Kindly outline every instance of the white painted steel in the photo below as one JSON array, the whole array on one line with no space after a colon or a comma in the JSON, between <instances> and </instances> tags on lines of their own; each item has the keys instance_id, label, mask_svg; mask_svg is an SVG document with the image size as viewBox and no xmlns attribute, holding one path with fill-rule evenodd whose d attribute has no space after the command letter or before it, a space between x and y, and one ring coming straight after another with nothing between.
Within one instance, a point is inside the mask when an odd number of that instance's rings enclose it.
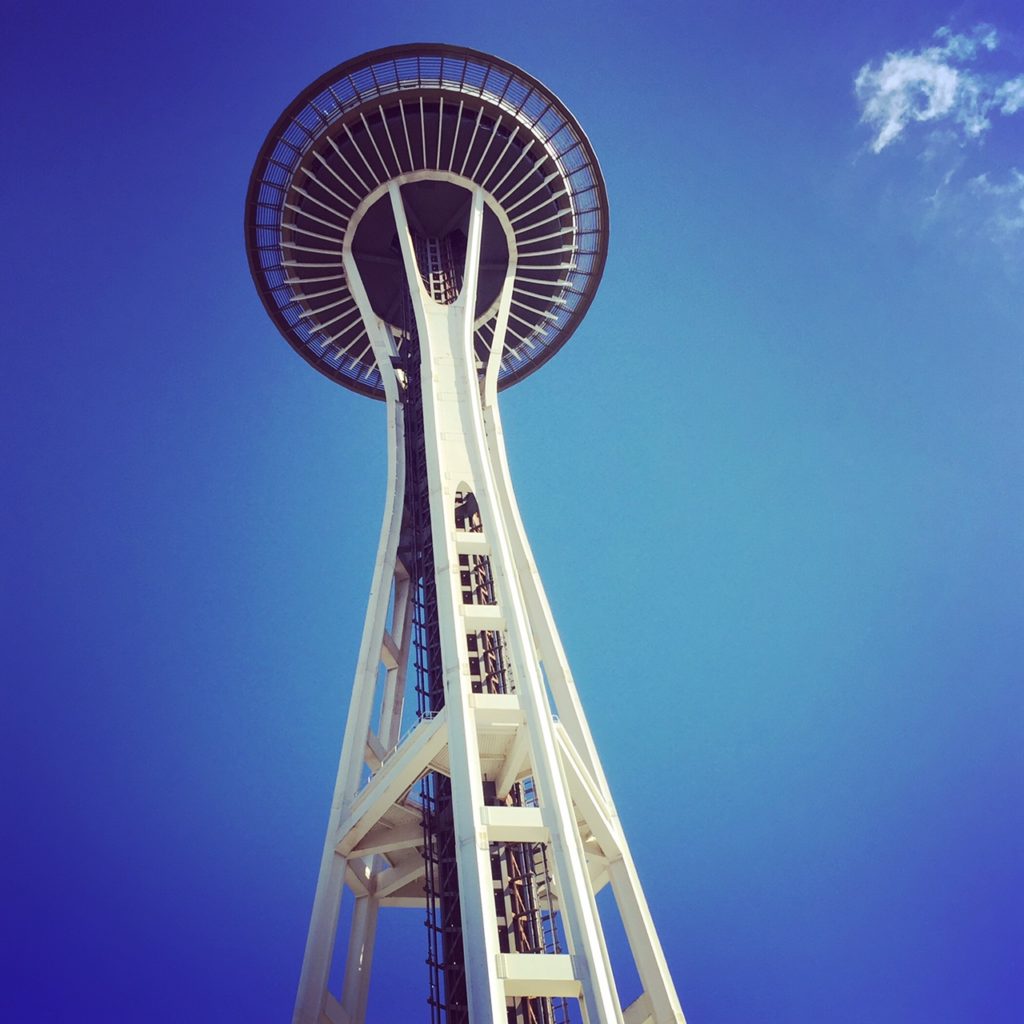
<instances>
[{"instance_id":1,"label":"white painted steel","mask_svg":"<svg viewBox=\"0 0 1024 1024\"><path fill-rule=\"evenodd\" d=\"M390 199L419 335L423 412L446 707L399 741L411 632L410 576L396 556L405 486L403 380L391 367L396 342L370 306L351 248L354 229L348 230L342 256L348 284L383 376L388 412L388 482L387 505L298 995L294 1024L317 1024L322 1020L364 1021L378 907L385 901L409 906L408 886L423 875L414 808L406 802L408 791L429 770L446 770L451 776L470 1021L504 1021L506 996L578 996L587 1024L685 1022L521 521L510 481L496 397L498 369L512 311L517 256L514 233L505 211L480 187L450 171L405 173L389 135L397 175L374 188L352 213L353 226L385 190ZM488 843L499 841L547 841L554 866L557 900L572 956L500 954ZM422 285L400 185L426 177L459 185L472 194L462 292L450 306L436 302ZM509 242L509 265L502 291L488 315L495 318L494 341L481 379L473 346L476 287L485 204L494 210ZM645 993L623 1013L611 969L594 893L607 878L611 883ZM512 696L471 693L466 629L502 629L517 691ZM488 555L498 606L463 605L458 554L470 551ZM343 883L356 894L341 1000L327 989ZM539 809L485 806L483 786L486 777L503 797L523 774L535 779ZM484 526L482 535L457 534L453 524L457 491L475 494ZM376 728L371 724L376 684L382 670L384 682ZM482 751L498 737L498 760ZM374 180L381 180L358 148Z\"/></svg>"},{"instance_id":2,"label":"white painted steel","mask_svg":"<svg viewBox=\"0 0 1024 1024\"><path fill-rule=\"evenodd\" d=\"M378 897L368 895L355 900L352 918L342 993L341 1008L350 1020L357 1021L365 1019L379 907Z\"/></svg>"},{"instance_id":3,"label":"white painted steel","mask_svg":"<svg viewBox=\"0 0 1024 1024\"><path fill-rule=\"evenodd\" d=\"M496 960L496 972L503 982L506 995L514 997L531 996L546 996L580 998L580 983L576 975L572 960L568 955L534 954L499 954Z\"/></svg>"},{"instance_id":4,"label":"white painted steel","mask_svg":"<svg viewBox=\"0 0 1024 1024\"><path fill-rule=\"evenodd\" d=\"M468 658L454 530L455 491L475 477L469 450L458 442L472 398L463 382L477 377L471 346L483 213L483 193L475 193L470 217L462 294L452 305L437 304L423 288L398 182L391 182L389 190L420 340L423 387L423 408L437 600L448 722L448 743L452 780L452 804L460 886L468 1004L471 1021L501 1020L505 1012L505 994L492 966L499 949L488 843L483 821L483 782L471 690L464 682L468 677ZM441 393L457 395L456 400L440 398Z\"/></svg>"},{"instance_id":5,"label":"white painted steel","mask_svg":"<svg viewBox=\"0 0 1024 1024\"><path fill-rule=\"evenodd\" d=\"M295 1024L318 1024L324 1006L347 864L345 858L336 851L334 838L358 790L363 768L363 757L372 709L372 698L389 601L389 585L394 575L404 498L404 424L397 396L397 384L393 378L385 384L388 394L388 462L386 512L381 532L377 558L334 792L293 1018Z\"/></svg>"}]
</instances>

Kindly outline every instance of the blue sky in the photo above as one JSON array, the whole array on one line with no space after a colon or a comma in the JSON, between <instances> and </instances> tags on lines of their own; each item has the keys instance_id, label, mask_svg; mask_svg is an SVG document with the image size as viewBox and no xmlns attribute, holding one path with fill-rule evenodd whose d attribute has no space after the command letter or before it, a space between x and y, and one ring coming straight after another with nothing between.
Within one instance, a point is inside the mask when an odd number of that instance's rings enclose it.
<instances>
[{"instance_id":1,"label":"blue sky","mask_svg":"<svg viewBox=\"0 0 1024 1024\"><path fill-rule=\"evenodd\" d=\"M5 508L4 943L0 1017L18 1021L281 1021L289 1018L382 509L384 409L319 377L274 333L247 274L241 227L245 187L259 144L283 106L322 71L369 48L422 38L471 45L515 62L553 88L582 122L603 164L613 210L606 278L585 323L558 357L503 397L512 471L528 529L690 1024L1019 1021L1024 1015L1022 860L1024 330L1024 108L1015 105L1024 65L1024 19L1017 4L577 4L223 4L8 6L2 215L6 238ZM375 1019L422 1020L426 982L420 921L398 912L382 926Z\"/></svg>"}]
</instances>

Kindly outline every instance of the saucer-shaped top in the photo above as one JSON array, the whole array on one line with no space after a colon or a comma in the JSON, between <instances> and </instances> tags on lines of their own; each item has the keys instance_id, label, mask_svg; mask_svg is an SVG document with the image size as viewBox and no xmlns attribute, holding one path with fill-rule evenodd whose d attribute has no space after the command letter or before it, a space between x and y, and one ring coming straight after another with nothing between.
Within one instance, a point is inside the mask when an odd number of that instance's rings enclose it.
<instances>
[{"instance_id":1,"label":"saucer-shaped top","mask_svg":"<svg viewBox=\"0 0 1024 1024\"><path fill-rule=\"evenodd\" d=\"M434 181L442 183L438 204L475 183L486 192L491 223L482 257L481 282L474 341L482 371L494 338L498 292L508 264L514 267L512 299L498 379L504 388L535 370L571 336L592 300L606 261L609 213L604 183L591 145L575 119L553 94L515 66L474 50L439 44L410 44L377 50L341 64L305 89L278 119L259 152L249 185L244 225L251 272L265 307L285 338L307 361L335 381L364 394L384 398L380 372L342 264L343 246L349 241L361 273L376 266L382 283L395 276L401 259L391 217L382 214L381 194L392 180L427 213ZM400 315L374 307L401 332Z\"/></svg>"}]
</instances>

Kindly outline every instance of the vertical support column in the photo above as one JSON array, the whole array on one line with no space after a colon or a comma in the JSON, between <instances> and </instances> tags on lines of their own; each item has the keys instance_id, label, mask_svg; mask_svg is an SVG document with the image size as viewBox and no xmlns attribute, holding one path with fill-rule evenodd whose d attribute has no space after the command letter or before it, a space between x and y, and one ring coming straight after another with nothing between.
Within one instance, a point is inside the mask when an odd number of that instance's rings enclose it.
<instances>
[{"instance_id":1,"label":"vertical support column","mask_svg":"<svg viewBox=\"0 0 1024 1024\"><path fill-rule=\"evenodd\" d=\"M608 870L613 891L637 970L644 990L651 1000L655 1024L685 1024L684 1016L650 912L625 840L619 827L622 856L610 862Z\"/></svg>"},{"instance_id":2,"label":"vertical support column","mask_svg":"<svg viewBox=\"0 0 1024 1024\"><path fill-rule=\"evenodd\" d=\"M394 578L405 491L404 420L395 377L385 369L381 372L387 400L387 496L378 549L341 753L293 1016L293 1024L318 1024L324 1007L335 941L347 860L335 851L337 832L359 787L392 582ZM387 367L390 347L381 321L367 318L367 311L372 312L347 243L344 259L353 292L369 330L379 364Z\"/></svg>"},{"instance_id":3,"label":"vertical support column","mask_svg":"<svg viewBox=\"0 0 1024 1024\"><path fill-rule=\"evenodd\" d=\"M493 468L487 449L472 334L480 224L482 220L483 194L474 188L467 263L461 303L471 302L461 312L461 324L451 314L447 322L422 301L421 347L427 334L431 351L445 354L431 359L435 390L447 387L455 394L458 403L424 392L424 406L446 421L438 433L438 450L450 456L456 448L466 468L455 478L470 481L488 527L499 598L504 612L511 657L530 738L534 773L540 793L545 824L549 829L563 914L583 992L584 1007L589 1024L614 1024L622 1019L566 782L561 771L545 689L533 645L532 634L522 592L517 582L513 554ZM479 822L481 793L474 788L464 809ZM452 729L451 752L454 779L458 758L472 752L459 750ZM435 534L436 543L452 546L446 521ZM419 275L410 280L410 290L420 291ZM479 778L479 761L469 767L469 773ZM472 721L467 721L467 734L476 733ZM446 511L450 504L445 494L443 507ZM493 961L485 968L494 973Z\"/></svg>"},{"instance_id":4,"label":"vertical support column","mask_svg":"<svg viewBox=\"0 0 1024 1024\"><path fill-rule=\"evenodd\" d=\"M365 1019L368 991L379 909L379 901L374 895L356 898L353 912L342 992L341 1006L352 1022L360 1022Z\"/></svg>"},{"instance_id":5,"label":"vertical support column","mask_svg":"<svg viewBox=\"0 0 1024 1024\"><path fill-rule=\"evenodd\" d=\"M455 399L439 396L465 377L466 346L459 343L463 334L471 339L483 217L482 193L475 191L470 218L463 289L452 305L438 304L424 289L398 183L391 182L389 190L420 342L423 409L439 623L448 724L452 787L452 808L456 841L469 1019L473 1022L502 1022L506 1017L504 987L496 972L497 930L487 833L482 819L483 788L477 732L467 683L468 663L458 586L458 561L453 538L455 491L458 481L474 479L465 446L466 417L477 396L456 388Z\"/></svg>"},{"instance_id":6,"label":"vertical support column","mask_svg":"<svg viewBox=\"0 0 1024 1024\"><path fill-rule=\"evenodd\" d=\"M503 335L495 333L483 399L483 417L492 469L497 483L497 493L511 537L516 576L523 590L534 637L540 655L548 669L548 677L560 719L576 749L610 808L621 855L609 863L609 878L643 988L650 997L656 1024L686 1024L682 1008L617 814L606 779L524 529L509 474L497 398L497 370L503 347Z\"/></svg>"},{"instance_id":7,"label":"vertical support column","mask_svg":"<svg viewBox=\"0 0 1024 1024\"><path fill-rule=\"evenodd\" d=\"M381 744L386 752L393 750L399 740L409 662L413 616L412 584L407 570L400 560L396 560L395 585L390 634L392 641L397 648L397 664L388 667L382 699L378 735Z\"/></svg>"},{"instance_id":8,"label":"vertical support column","mask_svg":"<svg viewBox=\"0 0 1024 1024\"><path fill-rule=\"evenodd\" d=\"M483 416L489 452L497 485L498 498L508 525L516 573L521 585L539 654L544 664L560 719L601 792L610 801L610 794L597 752L540 577L521 519L510 478L496 393L491 392L490 380L484 398ZM501 347L495 342L490 364L499 364Z\"/></svg>"},{"instance_id":9,"label":"vertical support column","mask_svg":"<svg viewBox=\"0 0 1024 1024\"><path fill-rule=\"evenodd\" d=\"M477 496L485 522L494 525L490 530L495 578L506 619L511 658L529 734L534 775L540 794L544 822L549 829L563 917L581 985L588 1024L621 1024L622 1016L566 781L560 764L547 697L533 644L533 635L516 571L509 534L500 500L500 493L488 455L480 403L475 404L475 448L480 462Z\"/></svg>"}]
</instances>

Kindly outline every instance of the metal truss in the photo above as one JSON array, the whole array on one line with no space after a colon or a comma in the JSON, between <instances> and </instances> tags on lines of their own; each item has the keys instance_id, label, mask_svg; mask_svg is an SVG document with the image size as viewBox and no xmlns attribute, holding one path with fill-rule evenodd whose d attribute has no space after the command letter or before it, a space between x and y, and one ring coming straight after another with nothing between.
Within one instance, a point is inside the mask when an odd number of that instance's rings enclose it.
<instances>
[{"instance_id":1,"label":"metal truss","mask_svg":"<svg viewBox=\"0 0 1024 1024\"><path fill-rule=\"evenodd\" d=\"M429 914L432 1020L555 1023L577 1014L593 1024L683 1021L683 1016L515 505L504 452L493 364L479 377L473 341L472 299L478 274L485 192L467 188L468 232L462 288L454 299L433 280L439 268L426 260L409 224L400 187L388 188L415 322L405 328L408 357L398 357L394 331L373 314L352 252L345 252L345 270L385 372L390 442L388 502L295 1016L300 1024L344 1024L364 1020L376 917L381 906L423 906ZM594 897L611 885L645 992L628 1008L619 1003ZM342 989L337 998L326 989L342 889L355 900ZM418 692L418 719L404 739L400 735L407 692ZM509 294L501 293L498 322L508 319Z\"/></svg>"}]
</instances>

